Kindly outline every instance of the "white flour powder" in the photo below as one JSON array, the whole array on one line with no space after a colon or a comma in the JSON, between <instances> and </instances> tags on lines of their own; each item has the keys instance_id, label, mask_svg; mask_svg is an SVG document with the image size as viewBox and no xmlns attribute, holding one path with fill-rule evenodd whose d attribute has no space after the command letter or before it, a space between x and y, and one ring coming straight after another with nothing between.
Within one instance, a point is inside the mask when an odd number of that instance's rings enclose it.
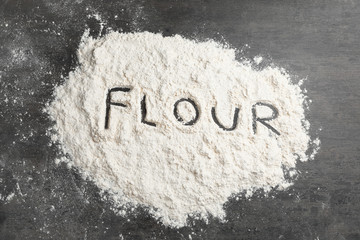
<instances>
[{"instance_id":1,"label":"white flour powder","mask_svg":"<svg viewBox=\"0 0 360 240\"><path fill-rule=\"evenodd\" d=\"M284 179L284 169L294 169L297 159L304 162L308 159L305 153L310 142L307 132L309 124L304 118L304 97L299 86L291 84L289 75L279 68L269 67L260 71L254 70L249 64L235 61L235 51L211 41L199 43L185 39L179 36L167 37L146 32L131 34L113 32L99 39L84 36L78 51L79 67L71 73L65 83L55 89L55 99L47 108L50 115L56 122L55 128L57 133L52 140L61 142L64 152L70 155L69 163L95 182L100 189L111 193L117 207L126 203L139 204L149 207L151 212L165 224L175 227L186 225L187 215L195 214L205 219L208 214L224 219L223 205L231 194L262 187L267 191L272 187L283 189L292 184ZM234 124L234 118L238 113L238 122Z\"/></svg>"}]
</instances>

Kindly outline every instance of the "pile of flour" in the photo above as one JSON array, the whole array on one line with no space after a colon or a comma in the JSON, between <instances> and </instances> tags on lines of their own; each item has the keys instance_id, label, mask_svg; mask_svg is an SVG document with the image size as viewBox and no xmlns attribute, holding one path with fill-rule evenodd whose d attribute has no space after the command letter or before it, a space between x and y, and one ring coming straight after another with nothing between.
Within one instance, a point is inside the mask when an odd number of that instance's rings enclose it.
<instances>
[{"instance_id":1,"label":"pile of flour","mask_svg":"<svg viewBox=\"0 0 360 240\"><path fill-rule=\"evenodd\" d=\"M207 219L208 213L223 220L225 214L223 207L229 196L247 190L262 188L267 191L274 187L282 190L292 184L284 178L285 171L295 168L297 160L305 161L309 158L305 154L311 142L308 132L309 124L304 118L304 96L299 86L291 83L290 76L284 71L273 66L260 71L254 70L249 63L235 61L235 50L223 46L213 41L199 42L188 40L180 36L167 37L147 32L129 34L113 32L96 40L85 33L78 50L79 66L69 75L64 84L56 88L54 101L49 104L47 111L55 122L53 140L61 143L63 152L69 155L71 159L63 159L93 181L102 190L110 193L117 207L140 204L149 208L151 213L166 225L176 227L185 226L188 215L197 216ZM237 107L238 111L237 125L233 121ZM217 124L212 115L213 107L217 118ZM265 121L254 121L254 116ZM173 106L180 98L177 107ZM272 105L273 109L262 103Z\"/></svg>"}]
</instances>

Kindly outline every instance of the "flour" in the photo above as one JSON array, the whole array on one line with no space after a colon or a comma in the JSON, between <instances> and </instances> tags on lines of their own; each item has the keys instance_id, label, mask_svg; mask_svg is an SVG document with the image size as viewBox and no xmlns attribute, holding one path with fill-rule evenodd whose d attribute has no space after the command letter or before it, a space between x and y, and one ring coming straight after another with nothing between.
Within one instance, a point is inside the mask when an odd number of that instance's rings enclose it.
<instances>
[{"instance_id":1,"label":"flour","mask_svg":"<svg viewBox=\"0 0 360 240\"><path fill-rule=\"evenodd\" d=\"M285 170L295 169L297 160L304 161L308 160L306 152L311 142L308 132L309 124L304 118L304 96L299 86L291 83L290 77L284 70L274 67L268 67L260 71L253 70L249 62L239 62L235 60L235 50L220 45L212 41L196 42L178 36L170 37L145 32L128 34L113 32L101 38L94 39L85 34L78 50L79 67L69 74L64 84L56 88L54 101L49 104L47 110L52 119L56 121L53 140L61 143L63 151L69 154L70 159L62 159L81 171L84 176L90 178L100 189L109 193L120 212L128 206L142 205L148 207L151 213L166 225L177 227L186 225L188 215L196 215L205 220L209 214L222 220L226 216L222 206L232 194L262 188L267 191L274 187L284 189L292 184L285 177Z\"/></svg>"}]
</instances>

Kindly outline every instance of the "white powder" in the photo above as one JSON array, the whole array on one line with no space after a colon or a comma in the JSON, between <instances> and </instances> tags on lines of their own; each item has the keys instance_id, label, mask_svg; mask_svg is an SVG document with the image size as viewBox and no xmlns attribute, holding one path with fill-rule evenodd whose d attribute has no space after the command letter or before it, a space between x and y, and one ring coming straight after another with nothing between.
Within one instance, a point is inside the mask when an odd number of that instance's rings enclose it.
<instances>
[{"instance_id":1,"label":"white powder","mask_svg":"<svg viewBox=\"0 0 360 240\"><path fill-rule=\"evenodd\" d=\"M254 58L254 62L258 65L263 61L263 57L261 56L255 56Z\"/></svg>"},{"instance_id":2,"label":"white powder","mask_svg":"<svg viewBox=\"0 0 360 240\"><path fill-rule=\"evenodd\" d=\"M78 50L79 67L70 74L66 82L55 89L55 99L47 108L50 115L56 122L53 140L62 143L63 151L70 155L69 163L95 182L99 188L110 193L116 207L141 204L150 208L151 212L165 224L174 227L186 225L187 216L194 214L204 219L209 215L224 219L223 205L230 195L246 190L264 188L266 192L275 186L282 190L292 184L285 180L283 169L294 169L297 159L304 162L308 159L305 153L310 143L308 133L309 124L304 118L304 97L299 86L291 84L289 75L279 68L269 67L261 71L253 70L249 63L240 63L235 60L235 50L224 47L212 41L198 43L178 36L166 37L148 32L129 34L113 32L101 38L94 39L85 34ZM277 108L273 110L268 106L258 105L255 109L257 118L269 118L277 110L279 115L274 119L266 121L274 130L257 121L254 134L252 106L258 102L270 104ZM108 129L105 129L106 106L108 91L113 88L129 88L129 92L113 91L110 97L111 103L122 103L127 107L109 105ZM181 98L191 99L198 109L199 117L193 126L182 124L195 119L196 111L189 101L180 102L177 109L178 119L174 116L174 104ZM225 131L216 124L212 116L212 107L214 107L218 122L226 128L232 128L235 108L239 109L238 123L233 131ZM146 114L145 121L155 123L156 127L142 122L141 101L145 95Z\"/></svg>"}]
</instances>

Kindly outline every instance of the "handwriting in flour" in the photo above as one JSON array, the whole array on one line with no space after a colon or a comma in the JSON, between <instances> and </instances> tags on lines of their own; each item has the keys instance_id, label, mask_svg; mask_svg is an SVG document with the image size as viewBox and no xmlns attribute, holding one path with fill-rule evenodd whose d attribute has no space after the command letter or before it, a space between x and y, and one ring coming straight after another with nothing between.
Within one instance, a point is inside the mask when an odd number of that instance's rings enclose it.
<instances>
[{"instance_id":1,"label":"handwriting in flour","mask_svg":"<svg viewBox=\"0 0 360 240\"><path fill-rule=\"evenodd\" d=\"M128 107L125 104L121 103L112 102L111 99L111 93L114 92L122 91L123 92L128 92L132 89L125 87L118 87L110 89L109 89L107 94L106 103L106 107L105 124L105 129L108 129L109 120L110 106L113 105L123 107Z\"/></svg>"},{"instance_id":2,"label":"handwriting in flour","mask_svg":"<svg viewBox=\"0 0 360 240\"><path fill-rule=\"evenodd\" d=\"M199 111L197 106L194 101L188 98L187 99L183 98L181 98L181 99L175 102L174 106L173 113L175 117L178 121L183 123L183 125L188 126L194 125L197 121L199 117ZM184 122L184 121L180 115L179 116L178 109L178 104L182 102L189 102L193 107L195 111L195 117L191 120L187 122Z\"/></svg>"},{"instance_id":3,"label":"handwriting in flour","mask_svg":"<svg viewBox=\"0 0 360 240\"><path fill-rule=\"evenodd\" d=\"M173 113L176 120L186 126L191 126L196 124L199 119L199 108L195 102L195 101L189 98L181 98L174 103ZM268 122L277 118L279 114L277 109L272 105L268 103L260 102L256 102L252 107L252 123L253 133L256 134L257 132L257 126L258 122L262 124L277 135L280 135L280 132L270 125ZM127 104L112 101L111 96L111 92L129 92L132 90L127 87L118 87L109 89L107 94L106 101L105 130L109 128L109 121L111 105L123 107L127 107ZM235 130L238 124L239 112L239 108L235 108L232 126L227 127L220 123L219 119L216 115L215 107L211 107L211 115L214 122L218 127L225 131L231 131ZM183 102L188 102L194 108L195 112L195 116L191 120L186 122L183 118L179 113L178 105ZM146 104L146 95L144 95L141 101L141 123L154 127L156 127L156 123L146 120L147 111ZM256 109L257 106L261 106L268 107L272 112L271 116L262 118L258 117Z\"/></svg>"},{"instance_id":4,"label":"handwriting in flour","mask_svg":"<svg viewBox=\"0 0 360 240\"><path fill-rule=\"evenodd\" d=\"M256 133L257 129L257 122L259 122L261 123L269 129L273 131L275 134L280 135L280 133L268 123L266 122L272 120L278 117L278 111L275 107L270 104L261 102L258 102L252 106L252 110L253 122L252 127L253 125L253 130L254 134ZM256 106L265 106L271 109L272 111L272 116L264 118L261 118L257 117L256 108Z\"/></svg>"},{"instance_id":5,"label":"handwriting in flour","mask_svg":"<svg viewBox=\"0 0 360 240\"><path fill-rule=\"evenodd\" d=\"M152 122L146 120L147 111L146 106L146 96L144 95L142 100L141 103L141 122L143 123L151 126L156 127L156 124Z\"/></svg>"}]
</instances>

